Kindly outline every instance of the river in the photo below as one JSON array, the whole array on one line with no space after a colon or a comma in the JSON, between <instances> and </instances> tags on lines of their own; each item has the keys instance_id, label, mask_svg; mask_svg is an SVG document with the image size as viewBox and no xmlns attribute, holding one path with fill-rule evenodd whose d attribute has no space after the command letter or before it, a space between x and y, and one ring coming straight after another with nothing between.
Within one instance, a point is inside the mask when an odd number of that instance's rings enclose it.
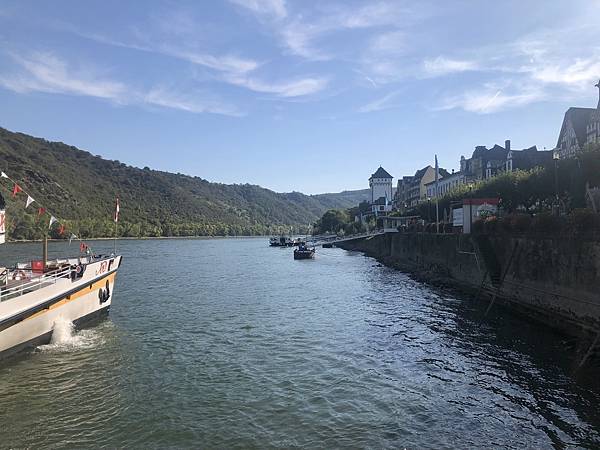
<instances>
[{"instance_id":1,"label":"river","mask_svg":"<svg viewBox=\"0 0 600 450\"><path fill-rule=\"evenodd\" d=\"M485 320L482 305L456 293L427 286L358 253L335 249L318 249L315 261L294 261L290 249L268 248L266 238L252 239L185 239L120 241L117 248L124 256L113 298L110 318L91 328L63 336L58 342L0 363L0 447L66 447L341 448L554 448L600 446L600 384L597 367L587 367L576 373L571 341L495 307ZM0 247L0 260L5 264L34 257L40 244L11 244ZM51 256L77 251L77 244L51 243ZM95 252L111 251L112 241L93 242Z\"/></svg>"}]
</instances>

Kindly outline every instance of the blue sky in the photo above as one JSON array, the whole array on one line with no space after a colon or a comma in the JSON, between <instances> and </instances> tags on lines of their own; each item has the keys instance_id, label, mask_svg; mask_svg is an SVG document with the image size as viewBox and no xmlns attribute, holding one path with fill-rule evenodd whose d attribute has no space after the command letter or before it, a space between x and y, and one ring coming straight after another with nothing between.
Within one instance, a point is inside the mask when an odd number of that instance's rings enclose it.
<instances>
[{"instance_id":1,"label":"blue sky","mask_svg":"<svg viewBox=\"0 0 600 450\"><path fill-rule=\"evenodd\" d=\"M392 0L352 1L265 0L181 1L4 1L0 5L0 126L77 146L96 154L133 165L189 174L224 183L254 183L279 191L330 192L367 187L367 178L381 163L394 177L409 175L439 157L441 167L458 169L460 155L470 155L476 145L492 145L511 138L513 148L555 146L564 111L570 106L596 106L599 94L593 86L600 77L600 1L411 1Z\"/></svg>"}]
</instances>

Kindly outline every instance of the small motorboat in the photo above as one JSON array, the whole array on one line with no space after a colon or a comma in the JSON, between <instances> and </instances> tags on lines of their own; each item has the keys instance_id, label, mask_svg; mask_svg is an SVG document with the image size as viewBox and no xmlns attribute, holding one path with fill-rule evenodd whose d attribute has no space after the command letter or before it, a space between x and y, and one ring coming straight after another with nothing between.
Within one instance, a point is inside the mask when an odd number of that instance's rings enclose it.
<instances>
[{"instance_id":1,"label":"small motorboat","mask_svg":"<svg viewBox=\"0 0 600 450\"><path fill-rule=\"evenodd\" d=\"M269 245L272 247L289 247L294 246L293 241L290 237L286 236L281 236L277 237L271 237L269 240Z\"/></svg>"},{"instance_id":2,"label":"small motorboat","mask_svg":"<svg viewBox=\"0 0 600 450\"><path fill-rule=\"evenodd\" d=\"M304 245L300 245L297 249L294 250L294 260L309 259L313 259L315 255L315 248L309 248Z\"/></svg>"}]
</instances>

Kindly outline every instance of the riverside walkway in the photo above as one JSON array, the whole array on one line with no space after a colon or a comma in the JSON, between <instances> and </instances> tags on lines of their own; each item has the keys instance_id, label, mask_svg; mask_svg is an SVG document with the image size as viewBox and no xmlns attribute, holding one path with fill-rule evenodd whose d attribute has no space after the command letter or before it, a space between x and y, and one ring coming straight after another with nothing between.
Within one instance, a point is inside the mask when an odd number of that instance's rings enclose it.
<instances>
[{"instance_id":1,"label":"riverside walkway","mask_svg":"<svg viewBox=\"0 0 600 450\"><path fill-rule=\"evenodd\" d=\"M341 243L365 238L369 239L376 236L380 235L385 234L384 230L379 229L368 232L344 236L319 235L314 237L307 241L307 245L314 246L324 246L322 245L330 246L328 245L334 246L337 244Z\"/></svg>"}]
</instances>

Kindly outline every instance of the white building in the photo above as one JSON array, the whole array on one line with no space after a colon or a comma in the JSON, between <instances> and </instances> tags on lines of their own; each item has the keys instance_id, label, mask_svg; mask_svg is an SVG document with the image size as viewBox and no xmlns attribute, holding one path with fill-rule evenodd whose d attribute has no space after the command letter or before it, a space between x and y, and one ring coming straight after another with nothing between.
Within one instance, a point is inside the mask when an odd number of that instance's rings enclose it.
<instances>
[{"instance_id":1,"label":"white building","mask_svg":"<svg viewBox=\"0 0 600 450\"><path fill-rule=\"evenodd\" d=\"M373 173L369 179L369 184L371 191L370 203L372 212L376 215L388 212L392 210L392 198L393 200L392 185L393 177L384 169L380 166L375 173Z\"/></svg>"},{"instance_id":2,"label":"white building","mask_svg":"<svg viewBox=\"0 0 600 450\"><path fill-rule=\"evenodd\" d=\"M371 198L370 202L372 204L382 197L387 198L391 203L392 197L392 183L393 177L384 169L380 166L375 173L373 173L369 179L369 186L371 190Z\"/></svg>"},{"instance_id":3,"label":"white building","mask_svg":"<svg viewBox=\"0 0 600 450\"><path fill-rule=\"evenodd\" d=\"M439 178L438 183L438 189L436 193L436 186L435 181L431 181L425 185L427 192L427 197L430 198L442 197L444 196L454 189L463 184L466 184L466 176L461 172L457 172L455 173L449 174L443 177Z\"/></svg>"}]
</instances>

